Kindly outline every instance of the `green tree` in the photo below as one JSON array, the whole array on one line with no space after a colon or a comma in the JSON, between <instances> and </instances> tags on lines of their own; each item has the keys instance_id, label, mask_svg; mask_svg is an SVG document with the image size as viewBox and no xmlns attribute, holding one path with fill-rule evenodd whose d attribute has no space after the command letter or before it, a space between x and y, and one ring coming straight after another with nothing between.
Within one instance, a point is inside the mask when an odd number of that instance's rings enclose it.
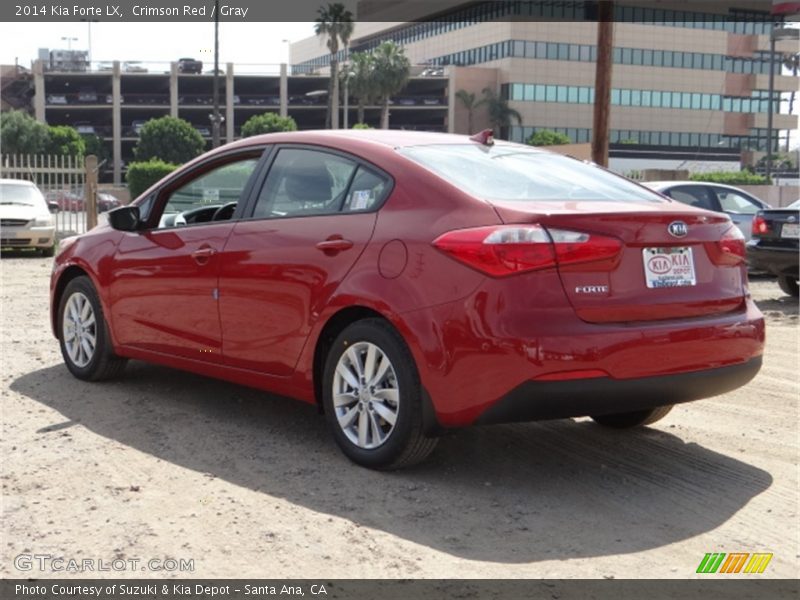
<instances>
[{"instance_id":1,"label":"green tree","mask_svg":"<svg viewBox=\"0 0 800 600\"><path fill-rule=\"evenodd\" d=\"M351 55L346 75L348 79L348 87L349 91L357 100L358 111L357 116L358 123L364 124L365 120L365 106L372 103L376 94L374 76L374 63L373 56L367 52L360 52Z\"/></svg>"},{"instance_id":2,"label":"green tree","mask_svg":"<svg viewBox=\"0 0 800 600\"><path fill-rule=\"evenodd\" d=\"M84 140L74 127L61 125L48 127L48 140L45 149L45 154L77 157L85 154L86 145Z\"/></svg>"},{"instance_id":3,"label":"green tree","mask_svg":"<svg viewBox=\"0 0 800 600\"><path fill-rule=\"evenodd\" d=\"M407 83L410 73L410 61L406 56L403 49L392 41L384 41L373 52L375 89L376 97L380 100L381 108L381 128L389 129L389 102L392 96L401 91Z\"/></svg>"},{"instance_id":4,"label":"green tree","mask_svg":"<svg viewBox=\"0 0 800 600\"><path fill-rule=\"evenodd\" d=\"M527 141L526 144L533 146L544 146L570 144L572 141L567 135L546 129L536 131Z\"/></svg>"},{"instance_id":5,"label":"green tree","mask_svg":"<svg viewBox=\"0 0 800 600\"><path fill-rule=\"evenodd\" d=\"M455 96L461 103L467 111L468 119L468 134L472 134L475 133L473 124L474 118L474 110L486 103L485 99L481 100L477 99L475 94L462 89L457 91Z\"/></svg>"},{"instance_id":6,"label":"green tree","mask_svg":"<svg viewBox=\"0 0 800 600\"><path fill-rule=\"evenodd\" d=\"M509 106L507 101L499 96L493 89L486 87L482 91L484 97L483 102L487 107L489 119L497 137L502 137L511 125L512 119L521 124L522 118L519 112Z\"/></svg>"},{"instance_id":7,"label":"green tree","mask_svg":"<svg viewBox=\"0 0 800 600\"><path fill-rule=\"evenodd\" d=\"M109 159L110 157L107 147L99 136L95 134L81 134L85 144L85 155L96 155L99 164Z\"/></svg>"},{"instance_id":8,"label":"green tree","mask_svg":"<svg viewBox=\"0 0 800 600\"><path fill-rule=\"evenodd\" d=\"M142 126L140 137L135 149L135 154L137 161L147 161L153 159L158 159L170 163L179 164L189 161L203 152L205 148L205 141L199 132L188 122L182 119L169 116L150 120Z\"/></svg>"},{"instance_id":9,"label":"green tree","mask_svg":"<svg viewBox=\"0 0 800 600\"><path fill-rule=\"evenodd\" d=\"M24 112L13 110L6 112L0 113L0 148L3 154L44 154L48 138L48 129L46 124L37 121Z\"/></svg>"},{"instance_id":10,"label":"green tree","mask_svg":"<svg viewBox=\"0 0 800 600\"><path fill-rule=\"evenodd\" d=\"M361 122L357 123L352 126L352 129L360 130L364 130L373 129L371 126L365 123Z\"/></svg>"},{"instance_id":11,"label":"green tree","mask_svg":"<svg viewBox=\"0 0 800 600\"><path fill-rule=\"evenodd\" d=\"M291 131L297 131L297 126L295 120L291 117L283 117L276 113L272 112L268 112L260 115L256 115L247 120L243 125L241 131L242 137L248 137L256 135L274 132Z\"/></svg>"},{"instance_id":12,"label":"green tree","mask_svg":"<svg viewBox=\"0 0 800 600\"><path fill-rule=\"evenodd\" d=\"M326 127L338 129L339 93L338 60L340 45L346 48L352 35L354 26L352 13L340 3L335 3L318 9L318 16L316 20L315 33L321 38L327 37L327 46L330 52L330 74L328 96L328 102L326 118Z\"/></svg>"},{"instance_id":13,"label":"green tree","mask_svg":"<svg viewBox=\"0 0 800 600\"><path fill-rule=\"evenodd\" d=\"M131 163L128 167L126 178L130 195L132 199L136 198L154 184L175 170L179 166L174 164L164 162L160 160L148 160L150 161L137 162Z\"/></svg>"}]
</instances>

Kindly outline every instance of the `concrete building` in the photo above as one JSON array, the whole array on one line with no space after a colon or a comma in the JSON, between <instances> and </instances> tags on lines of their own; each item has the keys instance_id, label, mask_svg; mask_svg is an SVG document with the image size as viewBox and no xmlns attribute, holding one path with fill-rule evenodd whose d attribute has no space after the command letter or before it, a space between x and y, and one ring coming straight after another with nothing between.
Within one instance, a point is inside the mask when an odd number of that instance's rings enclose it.
<instances>
[{"instance_id":1,"label":"concrete building","mask_svg":"<svg viewBox=\"0 0 800 600\"><path fill-rule=\"evenodd\" d=\"M772 65L769 37L773 24L769 13L747 10L747 3L718 3L718 13L692 12L686 8L710 3L649 2L639 6L617 2L615 15L611 121L611 142L620 150L638 150L661 158L727 154L747 150L766 151L769 71ZM348 52L368 51L385 39L400 43L413 63L444 67L450 81L451 131L467 133L468 110L454 99L455 92L462 89L480 96L486 86L502 96L521 116L521 123L513 122L504 135L514 141L524 141L541 128L566 133L574 143L590 141L594 94L597 27L583 2L479 3L450 11L426 22L358 22ZM310 38L291 45L291 60L296 69L325 70L330 60L318 39ZM780 94L798 90L798 78L781 73L777 55L774 109L780 110ZM783 147L786 131L798 128L796 116L774 114L775 144ZM485 110L474 110L474 130L488 125ZM798 52L797 43L778 42L778 54ZM369 18L392 18L392 13L371 14Z\"/></svg>"},{"instance_id":2,"label":"concrete building","mask_svg":"<svg viewBox=\"0 0 800 600\"><path fill-rule=\"evenodd\" d=\"M213 76L210 72L182 73L180 63L144 63L133 61L121 61L94 63L82 70L65 70L38 59L33 65L32 73L23 74L17 86L28 94L20 102L32 102L35 119L53 125L69 125L86 134L95 133L107 144L109 159L103 170L103 180L117 184L123 182L126 164L132 160L139 129L148 119L169 115L186 119L204 136L210 150ZM293 117L301 129L318 129L324 127L329 76L300 69L296 74L286 65L263 65L261 72L238 71L231 63L225 65L220 88L220 100L222 116L221 142L239 139L242 126L250 117L267 112ZM423 69L415 69L415 74L394 101L392 123L394 127L440 131L446 131L448 108L448 80L440 74L422 73ZM366 122L377 127L380 108L371 105L366 112ZM349 109L349 123L356 123L356 105ZM16 99L12 94L4 94L4 107L6 100Z\"/></svg>"}]
</instances>

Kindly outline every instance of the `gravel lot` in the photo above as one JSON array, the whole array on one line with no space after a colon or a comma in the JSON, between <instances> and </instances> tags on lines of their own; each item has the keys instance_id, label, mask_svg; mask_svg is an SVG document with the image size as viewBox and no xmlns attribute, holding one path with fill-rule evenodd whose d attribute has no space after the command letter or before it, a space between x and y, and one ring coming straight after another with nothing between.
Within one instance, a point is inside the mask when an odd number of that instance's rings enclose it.
<instances>
[{"instance_id":1,"label":"gravel lot","mask_svg":"<svg viewBox=\"0 0 800 600\"><path fill-rule=\"evenodd\" d=\"M338 451L313 407L245 388L138 362L130 363L123 380L87 385L67 372L48 325L48 282L51 260L17 255L0 261L2 273L2 577L53 577L65 573L15 570L14 559L20 553L102 561L141 559L128 577L165 575L141 569L149 559L194 559L195 572L168 572L173 577L539 578L605 577L690 578L706 552L774 552L774 557L763 577L798 577L800 561L798 517L798 306L769 279L754 280L751 288L769 322L765 368L750 385L731 394L681 406L655 427L635 432L608 432L585 420L474 428L445 438L427 464L410 470L384 475L352 466Z\"/></svg>"}]
</instances>

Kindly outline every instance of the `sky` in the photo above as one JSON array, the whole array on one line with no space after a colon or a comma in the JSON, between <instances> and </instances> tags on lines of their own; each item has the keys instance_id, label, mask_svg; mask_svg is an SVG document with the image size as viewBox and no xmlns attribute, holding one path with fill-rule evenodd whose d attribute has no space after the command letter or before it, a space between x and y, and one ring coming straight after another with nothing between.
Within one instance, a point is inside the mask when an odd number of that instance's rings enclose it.
<instances>
[{"instance_id":1,"label":"sky","mask_svg":"<svg viewBox=\"0 0 800 600\"><path fill-rule=\"evenodd\" d=\"M214 23L119 23L97 22L91 24L91 49L92 61L174 61L182 57L198 58L208 65L213 64ZM282 40L297 41L314 35L312 22L270 23L241 23L221 22L220 27L220 63L233 62L241 64L278 64L288 61L288 44ZM37 57L39 48L66 49L71 44L72 49L89 49L89 28L87 23L15 23L1 22L0 27L0 64L19 64L26 67ZM77 38L77 41L63 41L62 38ZM325 47L322 42L320 48L324 54Z\"/></svg>"}]
</instances>

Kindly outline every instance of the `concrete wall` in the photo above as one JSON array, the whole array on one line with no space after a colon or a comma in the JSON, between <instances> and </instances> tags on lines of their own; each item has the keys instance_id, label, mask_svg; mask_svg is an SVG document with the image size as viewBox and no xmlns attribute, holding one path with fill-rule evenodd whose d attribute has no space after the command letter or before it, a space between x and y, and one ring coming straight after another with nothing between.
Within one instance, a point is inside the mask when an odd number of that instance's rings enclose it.
<instances>
[{"instance_id":1,"label":"concrete wall","mask_svg":"<svg viewBox=\"0 0 800 600\"><path fill-rule=\"evenodd\" d=\"M787 206L800 198L800 186L770 186L764 185L744 186L737 186L768 203L775 208Z\"/></svg>"}]
</instances>

